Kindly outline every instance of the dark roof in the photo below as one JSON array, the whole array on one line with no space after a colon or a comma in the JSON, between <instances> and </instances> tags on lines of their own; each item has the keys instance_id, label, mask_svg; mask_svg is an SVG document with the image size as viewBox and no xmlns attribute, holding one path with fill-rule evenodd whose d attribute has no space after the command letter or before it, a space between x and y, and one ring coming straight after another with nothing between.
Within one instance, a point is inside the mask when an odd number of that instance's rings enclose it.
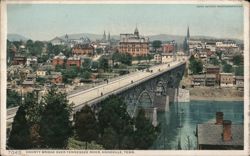
<instances>
[{"instance_id":1,"label":"dark roof","mask_svg":"<svg viewBox=\"0 0 250 156\"><path fill-rule=\"evenodd\" d=\"M219 125L208 123L204 124L199 124L197 125L197 129L198 141L199 145L227 145L229 146L234 145L243 146L244 141L243 132L244 134L244 129L243 125L237 124L233 124L231 125L232 139L231 141L223 141L222 137L223 129L223 125Z\"/></svg>"},{"instance_id":2,"label":"dark roof","mask_svg":"<svg viewBox=\"0 0 250 156\"><path fill-rule=\"evenodd\" d=\"M33 85L34 83L35 82L31 81L24 80L23 85Z\"/></svg>"},{"instance_id":3,"label":"dark roof","mask_svg":"<svg viewBox=\"0 0 250 156\"><path fill-rule=\"evenodd\" d=\"M219 66L209 65L208 64L207 68L221 68Z\"/></svg>"}]
</instances>

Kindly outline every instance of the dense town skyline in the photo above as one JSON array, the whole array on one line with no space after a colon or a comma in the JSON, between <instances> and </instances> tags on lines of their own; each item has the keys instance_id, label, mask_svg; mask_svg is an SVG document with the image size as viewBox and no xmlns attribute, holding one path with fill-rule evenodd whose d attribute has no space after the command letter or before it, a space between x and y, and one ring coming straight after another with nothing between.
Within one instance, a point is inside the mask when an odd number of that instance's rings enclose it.
<instances>
[{"instance_id":1,"label":"dense town skyline","mask_svg":"<svg viewBox=\"0 0 250 156\"><path fill-rule=\"evenodd\" d=\"M188 25L191 29L191 36L210 36L220 38L228 38L243 39L243 7L239 5L234 5L230 7L211 7L205 8L198 5L171 5L167 4L155 5L139 4L135 5L127 4L83 4L79 5L67 4L26 4L20 5L8 4L7 11L8 34L19 34L35 40L49 40L57 36L65 34L85 33L100 34L105 30L113 35L118 35L121 33L129 33L133 32L137 24L141 34L146 36L151 35L164 34L185 36Z\"/></svg>"}]
</instances>

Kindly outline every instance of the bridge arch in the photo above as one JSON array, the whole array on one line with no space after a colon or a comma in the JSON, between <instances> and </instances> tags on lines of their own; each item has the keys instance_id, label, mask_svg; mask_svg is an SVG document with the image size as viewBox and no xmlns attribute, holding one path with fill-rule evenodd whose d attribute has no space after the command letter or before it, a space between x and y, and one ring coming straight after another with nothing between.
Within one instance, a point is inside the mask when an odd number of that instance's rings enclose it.
<instances>
[{"instance_id":1,"label":"bridge arch","mask_svg":"<svg viewBox=\"0 0 250 156\"><path fill-rule=\"evenodd\" d=\"M156 84L155 88L156 86L155 91L155 95L159 96L165 94L166 92L166 88L165 84L163 80L158 80L156 83Z\"/></svg>"},{"instance_id":2,"label":"bridge arch","mask_svg":"<svg viewBox=\"0 0 250 156\"><path fill-rule=\"evenodd\" d=\"M141 92L138 98L137 103L137 107L140 106L144 108L147 107L152 107L153 105L153 99L150 94L147 90L145 90Z\"/></svg>"}]
</instances>

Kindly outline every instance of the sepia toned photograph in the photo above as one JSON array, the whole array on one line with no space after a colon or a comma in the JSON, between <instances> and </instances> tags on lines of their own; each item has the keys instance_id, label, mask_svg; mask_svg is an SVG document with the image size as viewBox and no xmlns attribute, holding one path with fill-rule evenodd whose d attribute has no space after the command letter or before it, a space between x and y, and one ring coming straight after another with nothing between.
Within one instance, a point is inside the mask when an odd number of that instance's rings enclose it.
<instances>
[{"instance_id":1,"label":"sepia toned photograph","mask_svg":"<svg viewBox=\"0 0 250 156\"><path fill-rule=\"evenodd\" d=\"M39 1L29 2L6 1L0 5L5 15L1 15L1 27L3 31L1 39L1 148L4 155L57 155L60 149L63 155L86 155L90 154L101 155L136 155L148 151L152 154L166 154L172 152L192 151L198 155L207 154L218 154L218 150L234 155L248 156L248 141L249 81L249 61L249 39L246 35L248 22L246 15L248 3L241 1L224 1L224 3L204 2L183 3L162 1L120 3L79 1L70 3L63 1L43 2Z\"/></svg>"}]
</instances>

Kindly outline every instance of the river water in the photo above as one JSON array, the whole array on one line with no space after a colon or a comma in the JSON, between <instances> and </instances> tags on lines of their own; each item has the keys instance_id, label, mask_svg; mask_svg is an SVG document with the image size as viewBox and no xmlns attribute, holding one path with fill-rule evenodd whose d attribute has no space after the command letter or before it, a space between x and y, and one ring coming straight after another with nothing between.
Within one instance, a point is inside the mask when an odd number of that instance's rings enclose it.
<instances>
[{"instance_id":1,"label":"river water","mask_svg":"<svg viewBox=\"0 0 250 156\"><path fill-rule=\"evenodd\" d=\"M197 139L195 135L196 129L196 125L200 123L205 123L209 122L211 123L215 123L215 118L216 118L215 114L220 111L224 113L224 120L231 120L233 125L235 123L239 124L244 122L243 115L244 115L243 106L243 101L191 101L188 103L178 103L171 104L169 112L158 112L158 122L161 128L161 132L151 149L160 149L177 150L181 149L186 150L192 149L191 150L197 149Z\"/></svg>"}]
</instances>

